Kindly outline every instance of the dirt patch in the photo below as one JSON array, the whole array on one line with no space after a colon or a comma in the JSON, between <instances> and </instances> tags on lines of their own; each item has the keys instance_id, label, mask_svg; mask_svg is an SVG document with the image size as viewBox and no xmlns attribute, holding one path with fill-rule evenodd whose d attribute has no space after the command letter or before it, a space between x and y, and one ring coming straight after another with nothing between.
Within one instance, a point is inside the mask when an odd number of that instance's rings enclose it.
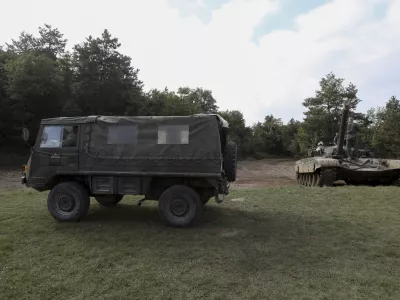
<instances>
[{"instance_id":1,"label":"dirt patch","mask_svg":"<svg viewBox=\"0 0 400 300\"><path fill-rule=\"evenodd\" d=\"M24 188L24 187L21 183L21 172L20 170L10 169L0 169L0 189L7 188L12 188L10 189L19 188Z\"/></svg>"},{"instance_id":2,"label":"dirt patch","mask_svg":"<svg viewBox=\"0 0 400 300\"><path fill-rule=\"evenodd\" d=\"M265 160L243 161L238 162L237 181L232 183L231 187L236 188L266 187L283 186L289 186L296 185L294 166L294 160L282 159L263 159ZM21 171L17 169L4 169L0 169L0 189L5 188L23 188L24 186L20 183Z\"/></svg>"},{"instance_id":3,"label":"dirt patch","mask_svg":"<svg viewBox=\"0 0 400 300\"><path fill-rule=\"evenodd\" d=\"M231 186L235 188L263 187L284 186L291 186L297 184L295 175L294 166L295 161L286 159L263 159L265 160L249 161L241 161L238 163L237 180Z\"/></svg>"}]
</instances>

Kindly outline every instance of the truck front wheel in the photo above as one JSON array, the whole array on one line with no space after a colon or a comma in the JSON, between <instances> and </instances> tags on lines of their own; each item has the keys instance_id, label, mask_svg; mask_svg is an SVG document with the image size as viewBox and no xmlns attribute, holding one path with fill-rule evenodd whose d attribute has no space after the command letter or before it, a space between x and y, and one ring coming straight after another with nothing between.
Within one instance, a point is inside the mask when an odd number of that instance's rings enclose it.
<instances>
[{"instance_id":1,"label":"truck front wheel","mask_svg":"<svg viewBox=\"0 0 400 300\"><path fill-rule=\"evenodd\" d=\"M183 227L193 225L198 221L202 213L203 205L199 195L195 190L187 186L181 185L176 185L165 190L160 197L158 206L160 215L164 222L169 225L176 227Z\"/></svg>"},{"instance_id":2,"label":"truck front wheel","mask_svg":"<svg viewBox=\"0 0 400 300\"><path fill-rule=\"evenodd\" d=\"M47 202L48 204L48 209L50 213L56 220L61 221L77 221L86 216L88 212L90 204L90 198L87 189L82 185L76 182L62 182L55 186L49 193Z\"/></svg>"}]
</instances>

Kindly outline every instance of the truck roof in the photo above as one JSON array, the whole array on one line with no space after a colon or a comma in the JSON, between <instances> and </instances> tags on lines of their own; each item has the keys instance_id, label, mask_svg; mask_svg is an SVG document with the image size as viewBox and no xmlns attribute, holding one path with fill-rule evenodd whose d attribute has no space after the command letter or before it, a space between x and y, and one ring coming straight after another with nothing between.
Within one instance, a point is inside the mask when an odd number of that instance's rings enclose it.
<instances>
[{"instance_id":1,"label":"truck roof","mask_svg":"<svg viewBox=\"0 0 400 300\"><path fill-rule=\"evenodd\" d=\"M213 116L217 118L223 127L229 128L229 123L223 118L217 114L193 114L195 115L181 116L112 116L94 115L90 116L68 117L59 117L42 119L41 124L49 125L54 124L74 124L93 123L97 121L97 120L108 123L118 123L122 120L133 122L142 120L157 120L161 121L164 120L179 119L186 120L184 119L201 118L209 118Z\"/></svg>"}]
</instances>

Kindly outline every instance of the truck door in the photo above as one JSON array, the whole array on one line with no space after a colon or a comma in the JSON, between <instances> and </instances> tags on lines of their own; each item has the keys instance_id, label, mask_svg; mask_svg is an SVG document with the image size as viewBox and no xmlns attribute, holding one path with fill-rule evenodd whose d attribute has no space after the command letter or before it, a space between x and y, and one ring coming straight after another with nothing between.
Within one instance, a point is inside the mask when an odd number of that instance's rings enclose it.
<instances>
[{"instance_id":1,"label":"truck door","mask_svg":"<svg viewBox=\"0 0 400 300\"><path fill-rule=\"evenodd\" d=\"M40 165L50 168L54 168L54 172L62 172L77 171L79 168L78 152L79 138L80 125L76 124L68 125L43 125L39 147Z\"/></svg>"}]
</instances>

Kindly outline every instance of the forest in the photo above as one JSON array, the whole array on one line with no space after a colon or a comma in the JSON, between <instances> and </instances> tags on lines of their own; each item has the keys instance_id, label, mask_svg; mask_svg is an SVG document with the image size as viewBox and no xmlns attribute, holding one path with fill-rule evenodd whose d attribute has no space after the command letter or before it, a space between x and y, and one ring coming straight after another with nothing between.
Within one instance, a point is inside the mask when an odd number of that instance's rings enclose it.
<instances>
[{"instance_id":1,"label":"forest","mask_svg":"<svg viewBox=\"0 0 400 300\"><path fill-rule=\"evenodd\" d=\"M306 155L308 149L316 145L317 141L331 142L338 129L343 104L346 98L351 100L351 114L359 125L358 146L372 150L378 156L396 158L400 156L400 109L400 103L396 96L389 98L383 107L372 107L365 113L357 112L357 106L362 100L358 98L358 88L353 84L344 85L344 80L331 72L319 80L319 89L307 99L299 99L304 107L304 120L291 120L285 124L278 116L270 114L255 124L246 125L242 112L235 110L221 111L211 91L206 88L181 86L177 91L153 89L145 92L140 76L139 70L132 65L132 58L119 52L122 43L106 29L99 37L88 36L82 43L74 45L71 51L66 50L67 40L57 28L44 24L39 30L37 35L21 31L20 36L0 46L0 152L18 153L23 145L21 137L22 128L27 127L31 133L31 139L35 138L40 119L59 116L108 115L182 115L198 113L220 113L231 125L231 139L238 143L240 159L249 158L260 159L272 156L283 156L300 157Z\"/></svg>"}]
</instances>

